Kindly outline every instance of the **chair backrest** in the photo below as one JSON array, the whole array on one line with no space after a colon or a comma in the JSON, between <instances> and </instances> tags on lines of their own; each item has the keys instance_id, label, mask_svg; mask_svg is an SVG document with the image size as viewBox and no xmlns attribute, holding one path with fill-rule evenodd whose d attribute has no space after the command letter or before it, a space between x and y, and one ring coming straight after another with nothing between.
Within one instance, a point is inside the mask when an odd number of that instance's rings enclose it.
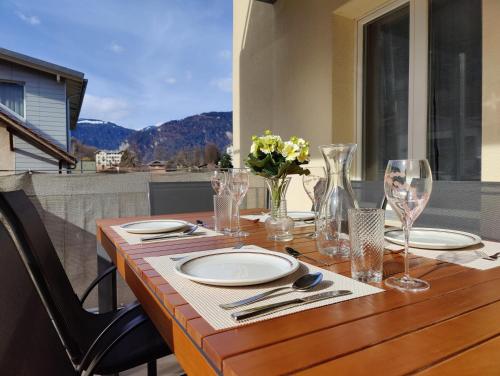
<instances>
[{"instance_id":1,"label":"chair backrest","mask_svg":"<svg viewBox=\"0 0 500 376\"><path fill-rule=\"evenodd\" d=\"M74 370L46 309L17 247L3 223L0 223L0 359L0 373L7 375L30 375L34 374L49 375L63 375L71 374Z\"/></svg>"},{"instance_id":2,"label":"chair backrest","mask_svg":"<svg viewBox=\"0 0 500 376\"><path fill-rule=\"evenodd\" d=\"M149 183L149 192L151 215L170 214L185 213L203 211L209 211L213 210L213 191L210 182L200 181L196 182L153 182Z\"/></svg>"},{"instance_id":3,"label":"chair backrest","mask_svg":"<svg viewBox=\"0 0 500 376\"><path fill-rule=\"evenodd\" d=\"M84 318L85 314L67 276L41 219L34 205L23 191L15 191L11 192L0 192L0 210L7 221L21 247L22 256L28 261L27 266L34 279L36 287L43 299L47 309L70 356L76 364L80 359L84 350L80 348L86 335Z\"/></svg>"}]
</instances>

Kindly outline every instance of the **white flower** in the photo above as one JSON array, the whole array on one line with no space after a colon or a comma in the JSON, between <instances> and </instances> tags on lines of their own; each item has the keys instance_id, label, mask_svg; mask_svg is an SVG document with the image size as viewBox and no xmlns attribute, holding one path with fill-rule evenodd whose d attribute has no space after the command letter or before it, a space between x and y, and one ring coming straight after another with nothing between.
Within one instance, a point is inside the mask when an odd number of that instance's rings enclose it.
<instances>
[{"instance_id":1,"label":"white flower","mask_svg":"<svg viewBox=\"0 0 500 376\"><path fill-rule=\"evenodd\" d=\"M282 156L288 161L292 161L296 159L299 155L300 154L300 150L299 146L294 143L290 141L286 141L283 146L281 153Z\"/></svg>"}]
</instances>

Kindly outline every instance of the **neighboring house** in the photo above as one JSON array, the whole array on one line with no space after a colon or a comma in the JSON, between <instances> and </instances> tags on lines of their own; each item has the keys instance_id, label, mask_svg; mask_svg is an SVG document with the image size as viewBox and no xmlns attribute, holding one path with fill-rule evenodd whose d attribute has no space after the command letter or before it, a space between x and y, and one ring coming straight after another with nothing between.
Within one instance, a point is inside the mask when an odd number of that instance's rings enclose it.
<instances>
[{"instance_id":1,"label":"neighboring house","mask_svg":"<svg viewBox=\"0 0 500 376\"><path fill-rule=\"evenodd\" d=\"M0 170L8 170L25 171L29 170L48 171L56 171L66 167L73 168L77 160L68 153L70 146L70 131L76 127L87 83L83 73L11 51L0 48Z\"/></svg>"},{"instance_id":2,"label":"neighboring house","mask_svg":"<svg viewBox=\"0 0 500 376\"><path fill-rule=\"evenodd\" d=\"M105 170L110 168L119 166L123 155L123 151L115 152L97 151L95 154L95 158L96 170L99 171Z\"/></svg>"}]
</instances>

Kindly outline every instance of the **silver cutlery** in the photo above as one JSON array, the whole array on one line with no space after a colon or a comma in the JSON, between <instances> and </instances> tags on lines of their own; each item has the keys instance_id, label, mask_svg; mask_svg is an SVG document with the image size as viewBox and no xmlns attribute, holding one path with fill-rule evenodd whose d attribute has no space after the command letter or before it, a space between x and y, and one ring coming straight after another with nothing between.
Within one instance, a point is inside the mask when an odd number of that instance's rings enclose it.
<instances>
[{"instance_id":1,"label":"silver cutlery","mask_svg":"<svg viewBox=\"0 0 500 376\"><path fill-rule=\"evenodd\" d=\"M239 321L250 318L267 314L301 305L307 304L323 300L347 295L352 294L352 291L346 290L334 290L336 291L331 291L300 298L298 298L281 302L257 307L238 312L232 313L231 316L235 321Z\"/></svg>"},{"instance_id":2,"label":"silver cutlery","mask_svg":"<svg viewBox=\"0 0 500 376\"><path fill-rule=\"evenodd\" d=\"M298 251L291 247L286 247L285 249L288 254L297 259L301 257L318 263L324 266L329 266L328 263L326 263L320 260L317 260L306 255Z\"/></svg>"},{"instance_id":3,"label":"silver cutlery","mask_svg":"<svg viewBox=\"0 0 500 376\"><path fill-rule=\"evenodd\" d=\"M323 277L322 273L315 273L311 274L306 274L300 277L290 286L286 286L273 289L267 291L239 301L218 305L224 309L230 309L238 307L262 300L280 291L289 290L285 293L289 293L295 291L306 291L311 289L316 286L321 282Z\"/></svg>"},{"instance_id":4,"label":"silver cutlery","mask_svg":"<svg viewBox=\"0 0 500 376\"><path fill-rule=\"evenodd\" d=\"M241 248L246 245L242 242L238 242L233 248L234 249L241 249ZM174 261L178 261L187 257L189 256L180 256L178 257L171 257L170 260Z\"/></svg>"},{"instance_id":5,"label":"silver cutlery","mask_svg":"<svg viewBox=\"0 0 500 376\"><path fill-rule=\"evenodd\" d=\"M488 256L486 253L481 251L480 253L482 257L482 259L490 261L496 261L500 256L500 252L494 253L496 254L490 255Z\"/></svg>"},{"instance_id":6,"label":"silver cutlery","mask_svg":"<svg viewBox=\"0 0 500 376\"><path fill-rule=\"evenodd\" d=\"M140 241L147 241L161 239L176 238L193 236L197 236L203 234L203 233L194 234L197 229L200 226L196 225L191 227L190 227L181 232L157 235L153 236L141 237Z\"/></svg>"}]
</instances>

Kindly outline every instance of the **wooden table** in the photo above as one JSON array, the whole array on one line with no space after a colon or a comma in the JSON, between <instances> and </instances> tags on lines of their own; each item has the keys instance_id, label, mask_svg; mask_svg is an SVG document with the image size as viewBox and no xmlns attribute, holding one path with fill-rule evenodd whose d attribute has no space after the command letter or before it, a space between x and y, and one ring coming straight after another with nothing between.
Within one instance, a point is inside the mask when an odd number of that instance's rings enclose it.
<instances>
[{"instance_id":1,"label":"wooden table","mask_svg":"<svg viewBox=\"0 0 500 376\"><path fill-rule=\"evenodd\" d=\"M398 375L412 373L423 375L500 375L500 268L481 271L421 257L411 257L411 275L422 277L432 283L429 291L418 293L404 293L394 290L372 295L228 330L215 330L142 258L234 246L237 240L227 236L133 245L129 245L109 227L128 222L131 218L98 220L97 235L99 241L117 266L119 271L176 355L179 362L189 375L257 375L297 373L303 375ZM344 259L329 258L316 252L315 243L304 236L311 228L298 228L293 243L276 243L267 241L263 224L242 220L242 227L251 234L244 242L283 252L285 245L290 245L314 258L329 263L327 269L350 276L350 263ZM384 273L399 273L403 268L401 255L387 254L384 258ZM160 217L156 218L180 218L190 221L201 219L210 225L211 212Z\"/></svg>"}]
</instances>

